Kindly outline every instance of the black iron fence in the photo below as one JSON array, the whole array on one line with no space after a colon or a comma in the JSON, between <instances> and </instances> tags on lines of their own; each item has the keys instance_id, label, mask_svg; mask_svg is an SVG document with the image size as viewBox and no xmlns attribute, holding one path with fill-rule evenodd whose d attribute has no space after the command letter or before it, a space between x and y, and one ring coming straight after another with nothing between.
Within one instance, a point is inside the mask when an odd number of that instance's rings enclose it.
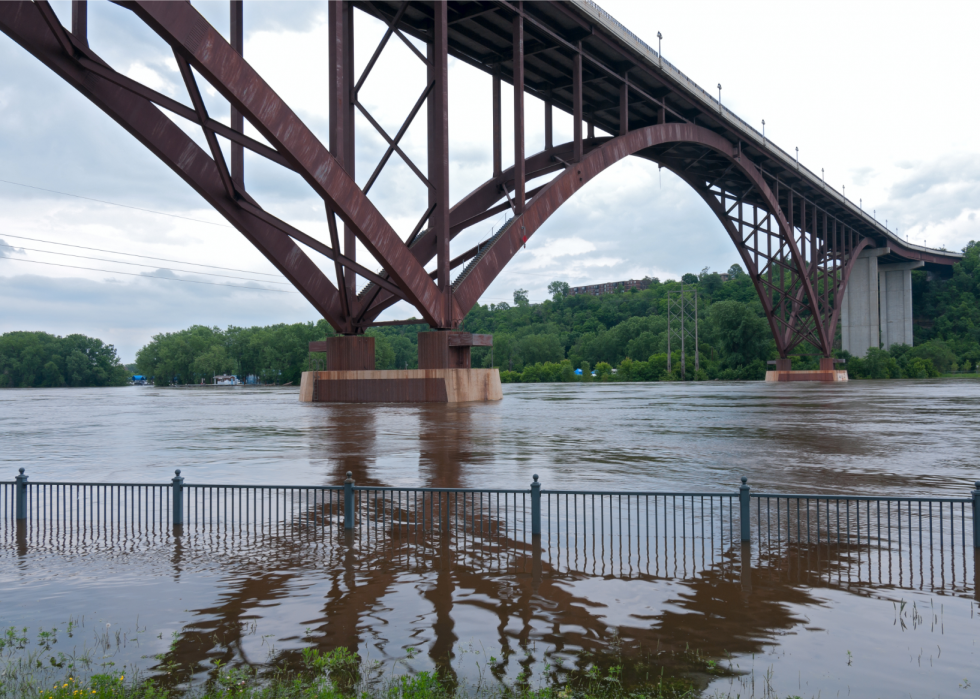
<instances>
[{"instance_id":1,"label":"black iron fence","mask_svg":"<svg viewBox=\"0 0 980 699\"><path fill-rule=\"evenodd\" d=\"M964 498L752 493L744 477L738 491L708 493L544 490L536 475L527 489L400 488L356 485L351 477L338 486L265 486L186 483L178 471L168 484L31 482L22 468L13 482L0 482L0 519L12 530L51 534L85 531L145 532L202 531L323 534L329 531L352 533L367 541L398 541L427 546L450 538L458 548L492 554L542 552L554 568L608 572L641 570L652 575L689 574L717 564L742 546L754 547L760 561L814 556L830 565L826 574L867 570L868 582L890 580L893 566L900 577L915 574L938 580L966 578L967 561L980 546L980 483Z\"/></svg>"}]
</instances>

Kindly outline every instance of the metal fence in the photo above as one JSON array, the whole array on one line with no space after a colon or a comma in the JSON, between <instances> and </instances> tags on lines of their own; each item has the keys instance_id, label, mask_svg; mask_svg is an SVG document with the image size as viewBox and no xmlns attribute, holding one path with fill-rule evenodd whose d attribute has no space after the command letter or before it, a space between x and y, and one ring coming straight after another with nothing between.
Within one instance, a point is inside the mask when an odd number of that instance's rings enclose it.
<instances>
[{"instance_id":1,"label":"metal fence","mask_svg":"<svg viewBox=\"0 0 980 699\"><path fill-rule=\"evenodd\" d=\"M544 490L536 477L527 489L411 488L356 486L350 474L342 486L303 486L206 485L185 483L178 470L169 484L30 482L23 469L13 482L0 482L0 522L46 536L83 530L135 534L186 530L322 536L331 531L351 533L366 543L392 541L421 546L451 539L455 548L485 555L488 561L511 555L537 555L555 570L590 571L603 574L691 575L730 560L729 554L748 544L762 562L813 559L821 575L852 575L871 583L918 575L920 580L966 579L967 560L980 545L980 481L969 497L958 498L752 493L744 477L738 491L708 493Z\"/></svg>"}]
</instances>

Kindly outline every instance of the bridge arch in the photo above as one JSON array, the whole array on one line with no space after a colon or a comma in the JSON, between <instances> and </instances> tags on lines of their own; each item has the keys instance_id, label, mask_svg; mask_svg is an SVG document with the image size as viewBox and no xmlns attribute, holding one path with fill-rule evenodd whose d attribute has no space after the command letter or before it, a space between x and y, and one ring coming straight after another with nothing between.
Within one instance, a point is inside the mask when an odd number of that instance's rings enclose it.
<instances>
[{"instance_id":1,"label":"bridge arch","mask_svg":"<svg viewBox=\"0 0 980 699\"><path fill-rule=\"evenodd\" d=\"M810 275L795 272L808 268L793 231L765 177L755 165L733 148L731 142L710 130L693 124L671 123L644 127L615 138L597 139L579 162L567 162L573 148L571 143L531 156L526 163L526 172L543 174L554 169L564 170L534 194L527 204L524 213L512 219L505 231L454 282L454 301L464 315L478 300L496 277L524 244L564 203L599 174L628 156L640 156L657 162L671 170L698 192L722 223L734 243L758 293L780 354L784 356L808 336L812 343L829 356L832 339L823 323L808 323L810 318L820 318L821 312ZM721 187L721 179L736 173L742 181L737 205L743 204L751 192L754 208L765 212L764 221L753 220L751 236L760 236L761 224L775 223L766 226L765 235L777 241L775 255L769 245L765 254L750 245L725 206L726 190ZM659 146L673 148L679 145L694 146L711 153L728 164L723 176L710 183L653 151ZM453 208L467 211L453 218L460 218L474 209L486 208L500 198L501 189L512 188L513 167L483 184ZM776 295L771 279L776 268L784 284Z\"/></svg>"}]
</instances>

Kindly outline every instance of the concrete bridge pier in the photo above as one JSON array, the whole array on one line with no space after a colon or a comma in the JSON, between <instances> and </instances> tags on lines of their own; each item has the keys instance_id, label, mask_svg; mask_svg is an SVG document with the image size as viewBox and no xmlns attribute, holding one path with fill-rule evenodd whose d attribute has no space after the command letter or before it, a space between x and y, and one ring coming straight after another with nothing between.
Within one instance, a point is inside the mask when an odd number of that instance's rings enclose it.
<instances>
[{"instance_id":1,"label":"concrete bridge pier","mask_svg":"<svg viewBox=\"0 0 980 699\"><path fill-rule=\"evenodd\" d=\"M920 260L891 264L879 264L878 269L881 342L885 350L894 344L905 344L911 346L913 342L913 321L911 271L924 266L924 262Z\"/></svg>"},{"instance_id":2,"label":"concrete bridge pier","mask_svg":"<svg viewBox=\"0 0 980 699\"><path fill-rule=\"evenodd\" d=\"M852 355L862 357L866 355L869 348L882 346L886 349L892 345L901 343L913 345L911 271L924 265L923 261L912 261L893 264L879 264L878 258L892 252L888 247L861 251L856 261L843 296L841 311L842 335L842 347Z\"/></svg>"},{"instance_id":3,"label":"concrete bridge pier","mask_svg":"<svg viewBox=\"0 0 980 699\"><path fill-rule=\"evenodd\" d=\"M878 267L878 258L891 252L889 248L875 248L862 251L855 262L842 300L841 313L842 335L842 348L854 356L864 356L870 347L880 347L880 331Z\"/></svg>"},{"instance_id":4,"label":"concrete bridge pier","mask_svg":"<svg viewBox=\"0 0 980 699\"><path fill-rule=\"evenodd\" d=\"M502 393L498 369L471 369L471 347L476 346L492 347L492 336L442 330L418 333L419 369L375 370L374 338L367 336L336 336L323 341L310 343L309 351L326 355L326 370L303 372L299 397L302 402L330 402L353 403L397 402L402 403L435 402L448 403L502 400Z\"/></svg>"}]
</instances>

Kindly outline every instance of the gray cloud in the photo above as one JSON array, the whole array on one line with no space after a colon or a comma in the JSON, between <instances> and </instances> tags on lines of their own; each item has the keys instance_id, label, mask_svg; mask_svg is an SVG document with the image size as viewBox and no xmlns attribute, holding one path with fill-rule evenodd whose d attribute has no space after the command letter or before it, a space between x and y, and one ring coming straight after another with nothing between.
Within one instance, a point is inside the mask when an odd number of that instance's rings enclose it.
<instances>
[{"instance_id":1,"label":"gray cloud","mask_svg":"<svg viewBox=\"0 0 980 699\"><path fill-rule=\"evenodd\" d=\"M900 225L899 234L907 232L918 240L925 237L937 244L944 243L958 250L968 240L980 239L980 229L975 214L980 208L980 158L966 153L938 158L930 162L904 163L905 176L890 187L887 200L882 210L888 212L890 223Z\"/></svg>"},{"instance_id":2,"label":"gray cloud","mask_svg":"<svg viewBox=\"0 0 980 699\"><path fill-rule=\"evenodd\" d=\"M43 330L61 335L79 333L97 337L115 345L122 359L127 362L133 361L136 351L156 333L176 331L194 324L251 326L316 320L316 314L298 293L277 293L142 278L124 282L71 278L56 278L25 274L0 277L0 305L5 311L0 317L0 332L19 330ZM171 272L160 270L146 275L178 277Z\"/></svg>"},{"instance_id":3,"label":"gray cloud","mask_svg":"<svg viewBox=\"0 0 980 699\"><path fill-rule=\"evenodd\" d=\"M0 238L0 258L9 258L16 254L24 254L24 250L16 247L2 238Z\"/></svg>"}]
</instances>

